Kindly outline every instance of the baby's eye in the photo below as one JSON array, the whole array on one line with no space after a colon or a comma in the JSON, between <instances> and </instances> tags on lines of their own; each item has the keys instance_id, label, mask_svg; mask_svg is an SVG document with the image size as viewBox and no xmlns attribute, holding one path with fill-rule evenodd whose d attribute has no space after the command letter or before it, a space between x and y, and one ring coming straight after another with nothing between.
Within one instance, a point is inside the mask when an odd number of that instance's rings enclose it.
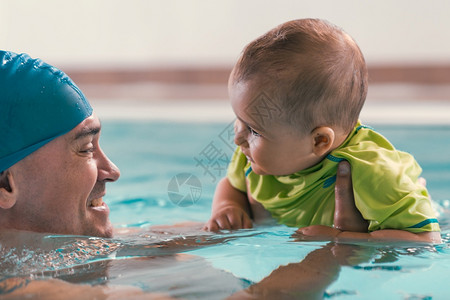
<instances>
[{"instance_id":1,"label":"baby's eye","mask_svg":"<svg viewBox=\"0 0 450 300\"><path fill-rule=\"evenodd\" d=\"M248 129L252 135L257 137L262 136L260 134L251 128L252 127L247 126Z\"/></svg>"}]
</instances>

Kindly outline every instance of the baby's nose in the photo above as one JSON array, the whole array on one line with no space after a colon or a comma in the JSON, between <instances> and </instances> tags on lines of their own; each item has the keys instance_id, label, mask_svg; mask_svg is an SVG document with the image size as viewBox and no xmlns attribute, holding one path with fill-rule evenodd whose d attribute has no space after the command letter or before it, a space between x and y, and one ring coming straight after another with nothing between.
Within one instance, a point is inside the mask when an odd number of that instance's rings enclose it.
<instances>
[{"instance_id":1,"label":"baby's nose","mask_svg":"<svg viewBox=\"0 0 450 300\"><path fill-rule=\"evenodd\" d=\"M242 123L238 119L235 123L234 127L235 135L234 140L235 144L239 146L245 142L245 129Z\"/></svg>"}]
</instances>

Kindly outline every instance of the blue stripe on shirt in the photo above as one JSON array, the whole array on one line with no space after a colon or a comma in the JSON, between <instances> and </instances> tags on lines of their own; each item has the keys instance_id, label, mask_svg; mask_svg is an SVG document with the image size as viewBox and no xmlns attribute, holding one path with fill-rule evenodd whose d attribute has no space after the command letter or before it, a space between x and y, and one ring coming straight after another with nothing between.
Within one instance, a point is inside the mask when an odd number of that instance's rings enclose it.
<instances>
[{"instance_id":1,"label":"blue stripe on shirt","mask_svg":"<svg viewBox=\"0 0 450 300\"><path fill-rule=\"evenodd\" d=\"M248 170L247 168L247 171L245 173L245 177L247 177L252 170L251 165Z\"/></svg>"},{"instance_id":2,"label":"blue stripe on shirt","mask_svg":"<svg viewBox=\"0 0 450 300\"><path fill-rule=\"evenodd\" d=\"M438 223L438 220L434 218L435 219L427 219L412 226L408 227L409 228L421 228L429 224L434 223Z\"/></svg>"},{"instance_id":3,"label":"blue stripe on shirt","mask_svg":"<svg viewBox=\"0 0 450 300\"><path fill-rule=\"evenodd\" d=\"M328 178L324 181L323 188L327 188L331 186L332 184L336 182L336 176L333 176Z\"/></svg>"},{"instance_id":4,"label":"blue stripe on shirt","mask_svg":"<svg viewBox=\"0 0 450 300\"><path fill-rule=\"evenodd\" d=\"M340 162L346 159L336 157L330 154L329 154L325 157L328 159L334 162Z\"/></svg>"}]
</instances>

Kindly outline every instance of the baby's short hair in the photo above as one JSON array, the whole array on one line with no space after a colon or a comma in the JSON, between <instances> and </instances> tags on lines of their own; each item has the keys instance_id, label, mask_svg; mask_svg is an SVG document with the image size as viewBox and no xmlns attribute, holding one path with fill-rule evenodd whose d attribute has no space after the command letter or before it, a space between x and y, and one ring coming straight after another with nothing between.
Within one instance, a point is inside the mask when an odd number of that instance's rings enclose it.
<instances>
[{"instance_id":1,"label":"baby's short hair","mask_svg":"<svg viewBox=\"0 0 450 300\"><path fill-rule=\"evenodd\" d=\"M245 47L241 56L233 69L232 84L254 80L260 88L264 85L264 92L275 100L280 106L282 111L282 120L297 127L301 132L309 132L319 126L338 126L347 131L351 130L357 121L367 94L368 82L368 74L364 58L356 42L348 35L339 28L326 21L317 19L301 19L284 23L256 39Z\"/></svg>"}]
</instances>

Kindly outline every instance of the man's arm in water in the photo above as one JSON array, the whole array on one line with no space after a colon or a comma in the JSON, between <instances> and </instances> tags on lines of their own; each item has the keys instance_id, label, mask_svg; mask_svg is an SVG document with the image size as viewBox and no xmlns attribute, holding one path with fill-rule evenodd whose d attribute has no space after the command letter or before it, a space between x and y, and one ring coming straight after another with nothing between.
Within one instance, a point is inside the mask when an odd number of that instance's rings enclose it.
<instances>
[{"instance_id":1,"label":"man's arm in water","mask_svg":"<svg viewBox=\"0 0 450 300\"><path fill-rule=\"evenodd\" d=\"M10 278L0 282L0 298L5 300L10 299L44 299L48 300L57 299L161 299L175 299L165 294L153 293L146 293L141 289L137 287L121 285L109 286L103 286L101 285L93 286L86 284L74 284L58 279L33 280L29 280L21 278Z\"/></svg>"}]
</instances>

